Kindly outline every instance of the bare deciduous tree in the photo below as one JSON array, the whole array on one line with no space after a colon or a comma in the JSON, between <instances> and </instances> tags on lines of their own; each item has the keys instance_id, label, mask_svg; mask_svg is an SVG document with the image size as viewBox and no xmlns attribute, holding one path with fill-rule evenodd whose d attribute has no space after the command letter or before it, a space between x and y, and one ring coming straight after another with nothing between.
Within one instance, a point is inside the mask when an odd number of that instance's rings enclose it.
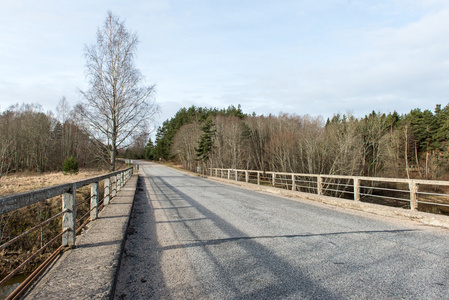
<instances>
[{"instance_id":1,"label":"bare deciduous tree","mask_svg":"<svg viewBox=\"0 0 449 300\"><path fill-rule=\"evenodd\" d=\"M171 154L177 158L181 163L185 169L188 169L194 171L196 168L198 162L196 160L196 152L195 147L197 147L202 133L199 123L193 123L191 124L187 124L182 126L176 135L172 146L172 150Z\"/></svg>"},{"instance_id":2,"label":"bare deciduous tree","mask_svg":"<svg viewBox=\"0 0 449 300\"><path fill-rule=\"evenodd\" d=\"M140 131L147 131L148 123L159 109L153 100L154 85L144 86L142 73L134 66L134 62L138 41L137 35L128 31L118 17L109 11L104 24L97 32L97 41L95 45L85 47L86 67L86 74L90 84L90 88L82 93L86 101L83 105L83 116L88 123L87 127L92 136L102 143L107 149L111 171L115 170L115 156L118 149L126 146L130 143L131 137Z\"/></svg>"},{"instance_id":3,"label":"bare deciduous tree","mask_svg":"<svg viewBox=\"0 0 449 300\"><path fill-rule=\"evenodd\" d=\"M216 129L214 149L212 157L212 162L214 166L229 167L234 169L247 167L247 163L250 152L248 148L248 131L245 127L243 120L235 116L219 116L214 117L215 131Z\"/></svg>"}]
</instances>

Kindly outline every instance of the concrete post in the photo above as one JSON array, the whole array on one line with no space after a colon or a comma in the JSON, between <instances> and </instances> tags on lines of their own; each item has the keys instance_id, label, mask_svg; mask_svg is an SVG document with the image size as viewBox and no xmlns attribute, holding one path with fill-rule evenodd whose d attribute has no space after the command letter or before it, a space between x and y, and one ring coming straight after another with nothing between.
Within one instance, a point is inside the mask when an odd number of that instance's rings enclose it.
<instances>
[{"instance_id":1,"label":"concrete post","mask_svg":"<svg viewBox=\"0 0 449 300\"><path fill-rule=\"evenodd\" d=\"M76 230L76 189L74 185L69 192L63 194L62 201L62 207L63 211L67 210L63 215L62 223L62 227L63 231L67 229L69 230L62 235L62 246L65 247L71 247L71 248L75 246Z\"/></svg>"},{"instance_id":2,"label":"concrete post","mask_svg":"<svg viewBox=\"0 0 449 300\"><path fill-rule=\"evenodd\" d=\"M296 191L296 187L295 176L296 175L292 174L292 191Z\"/></svg>"},{"instance_id":3,"label":"concrete post","mask_svg":"<svg viewBox=\"0 0 449 300\"><path fill-rule=\"evenodd\" d=\"M317 193L318 195L322 195L322 178L323 177L319 176L317 178Z\"/></svg>"},{"instance_id":4,"label":"concrete post","mask_svg":"<svg viewBox=\"0 0 449 300\"><path fill-rule=\"evenodd\" d=\"M260 185L260 172L257 172L257 184Z\"/></svg>"},{"instance_id":5,"label":"concrete post","mask_svg":"<svg viewBox=\"0 0 449 300\"><path fill-rule=\"evenodd\" d=\"M274 188L275 184L276 174L274 173L272 173L272 185Z\"/></svg>"},{"instance_id":6,"label":"concrete post","mask_svg":"<svg viewBox=\"0 0 449 300\"><path fill-rule=\"evenodd\" d=\"M245 172L245 180L247 184L249 181L249 175L247 169Z\"/></svg>"},{"instance_id":7,"label":"concrete post","mask_svg":"<svg viewBox=\"0 0 449 300\"><path fill-rule=\"evenodd\" d=\"M104 181L104 205L109 205L110 199L110 190L111 180L110 178L106 178Z\"/></svg>"},{"instance_id":8,"label":"concrete post","mask_svg":"<svg viewBox=\"0 0 449 300\"><path fill-rule=\"evenodd\" d=\"M96 183L92 183L91 186L91 198L90 209L91 207L90 217L91 221L97 219L98 213L98 202L99 196L98 198L99 193L98 182Z\"/></svg>"},{"instance_id":9,"label":"concrete post","mask_svg":"<svg viewBox=\"0 0 449 300\"><path fill-rule=\"evenodd\" d=\"M117 193L117 176L115 175L111 177L111 197L115 197Z\"/></svg>"},{"instance_id":10,"label":"concrete post","mask_svg":"<svg viewBox=\"0 0 449 300\"><path fill-rule=\"evenodd\" d=\"M117 190L117 192L121 190L121 185L122 187L121 181L122 183L121 177L121 173L120 173L116 175L117 182L116 186Z\"/></svg>"},{"instance_id":11,"label":"concrete post","mask_svg":"<svg viewBox=\"0 0 449 300\"><path fill-rule=\"evenodd\" d=\"M238 172L239 171L235 170L235 180L238 181Z\"/></svg>"},{"instance_id":12,"label":"concrete post","mask_svg":"<svg viewBox=\"0 0 449 300\"><path fill-rule=\"evenodd\" d=\"M417 200L418 184L415 183L414 180L410 180L409 184L410 196L410 209L413 210L417 210L418 206Z\"/></svg>"},{"instance_id":13,"label":"concrete post","mask_svg":"<svg viewBox=\"0 0 449 300\"><path fill-rule=\"evenodd\" d=\"M227 173L228 180L230 180L230 176L231 170L229 170L228 168Z\"/></svg>"},{"instance_id":14,"label":"concrete post","mask_svg":"<svg viewBox=\"0 0 449 300\"><path fill-rule=\"evenodd\" d=\"M356 201L360 201L360 179L356 177L353 178L354 190L354 200Z\"/></svg>"}]
</instances>

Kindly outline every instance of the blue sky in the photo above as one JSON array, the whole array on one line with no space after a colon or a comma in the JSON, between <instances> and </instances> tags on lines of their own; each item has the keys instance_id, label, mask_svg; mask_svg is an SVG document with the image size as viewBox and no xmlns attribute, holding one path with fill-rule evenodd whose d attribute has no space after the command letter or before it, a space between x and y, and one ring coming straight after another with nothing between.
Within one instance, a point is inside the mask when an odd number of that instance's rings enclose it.
<instances>
[{"instance_id":1,"label":"blue sky","mask_svg":"<svg viewBox=\"0 0 449 300\"><path fill-rule=\"evenodd\" d=\"M102 1L0 0L0 112L17 103L40 103L45 111L53 110L64 95L73 106L82 100L79 91L87 88L83 52L84 46L95 43L96 29L101 26L109 9L124 20L127 27L138 34L140 42L136 64L146 78L148 84L155 83L157 87L156 100L160 105L161 111L157 124L174 115L181 108L193 105L221 108L241 104L245 113L276 114L283 112L328 117L336 113L350 113L361 117L372 111L405 113L416 107L433 110L436 104L446 105L449 101L449 0L390 0L386 1L338 0L294 0L260 1L246 0L172 1L168 0L140 1Z\"/></svg>"}]
</instances>

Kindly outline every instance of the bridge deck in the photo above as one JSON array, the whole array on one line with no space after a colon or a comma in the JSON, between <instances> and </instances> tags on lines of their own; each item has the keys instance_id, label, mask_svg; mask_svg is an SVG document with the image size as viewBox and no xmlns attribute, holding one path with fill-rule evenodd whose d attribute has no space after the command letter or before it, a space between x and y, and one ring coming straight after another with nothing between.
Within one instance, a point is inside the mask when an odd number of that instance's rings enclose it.
<instances>
[{"instance_id":1,"label":"bridge deck","mask_svg":"<svg viewBox=\"0 0 449 300\"><path fill-rule=\"evenodd\" d=\"M119 262L134 198L137 181L137 175L133 175L108 206L101 211L98 219L91 223L90 228L76 239L77 248L64 253L24 297L24 299L101 299L110 298L114 290L115 277L119 267Z\"/></svg>"},{"instance_id":2,"label":"bridge deck","mask_svg":"<svg viewBox=\"0 0 449 300\"><path fill-rule=\"evenodd\" d=\"M115 299L364 299L446 299L449 291L447 280L448 270L449 231L406 221L299 199L295 201L276 195L257 192L187 175L160 165L142 162L140 166L141 176L129 228L118 277Z\"/></svg>"}]
</instances>

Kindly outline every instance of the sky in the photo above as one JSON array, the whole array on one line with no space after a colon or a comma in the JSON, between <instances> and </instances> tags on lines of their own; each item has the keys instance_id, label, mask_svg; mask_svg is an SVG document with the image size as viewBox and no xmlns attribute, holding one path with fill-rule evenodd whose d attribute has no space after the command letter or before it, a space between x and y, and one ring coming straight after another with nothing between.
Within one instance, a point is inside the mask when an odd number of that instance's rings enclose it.
<instances>
[{"instance_id":1,"label":"sky","mask_svg":"<svg viewBox=\"0 0 449 300\"><path fill-rule=\"evenodd\" d=\"M173 116L180 108L194 106L223 108L240 104L244 112L262 115L285 113L329 117L337 113L349 113L361 118L372 111L406 113L415 108L434 110L436 104L448 105L449 98L449 0L227 0L137 0L133 1L79 0L0 0L0 112L17 103L39 103L44 111L54 111L63 95L72 106L82 101L80 90L88 90L85 69L84 48L96 43L96 31L103 23L109 10L117 15L131 32L136 32L140 40L135 65L145 77L145 85L156 84L155 99L161 110L155 121L156 126Z\"/></svg>"}]
</instances>

